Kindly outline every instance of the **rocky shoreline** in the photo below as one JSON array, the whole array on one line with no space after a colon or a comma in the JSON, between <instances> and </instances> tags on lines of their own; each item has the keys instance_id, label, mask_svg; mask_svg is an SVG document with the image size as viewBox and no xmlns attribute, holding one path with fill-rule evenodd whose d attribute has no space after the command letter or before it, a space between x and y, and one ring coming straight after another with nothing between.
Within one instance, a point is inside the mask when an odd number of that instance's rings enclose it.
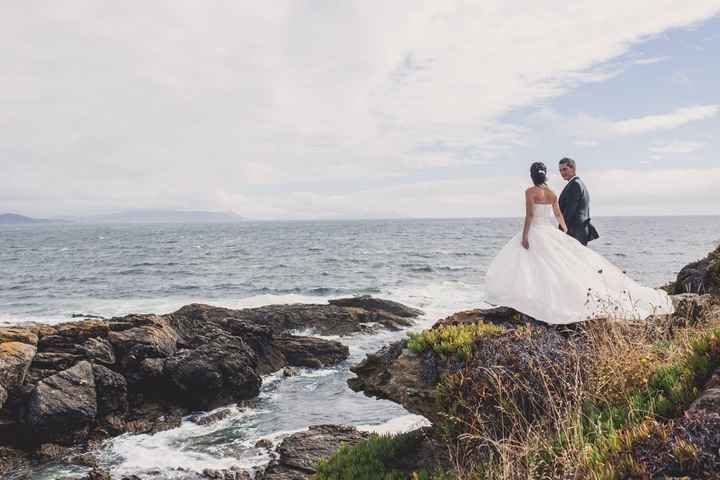
<instances>
[{"instance_id":1,"label":"rocky shoreline","mask_svg":"<svg viewBox=\"0 0 720 480\"><path fill-rule=\"evenodd\" d=\"M64 458L93 465L74 453L93 449L101 440L124 433L151 433L177 427L185 415L251 399L258 395L263 376L290 367L319 368L336 364L348 358L349 350L341 342L292 333L300 330L340 336L383 329L395 330L409 326L422 312L394 302L368 297L335 300L327 305L282 305L236 310L192 303L168 315L130 315L110 319L92 318L53 325L35 324L0 327L0 474L20 473L32 462Z\"/></svg>"},{"instance_id":2,"label":"rocky shoreline","mask_svg":"<svg viewBox=\"0 0 720 480\"><path fill-rule=\"evenodd\" d=\"M126 432L151 433L178 426L189 413L251 399L258 394L262 376L289 367L317 368L342 362L348 357L348 348L337 341L293 334L299 330L339 336L407 328L422 312L397 303L368 297L333 300L327 305L282 305L236 310L193 304L167 315L130 315L113 319L93 318L50 326L37 324L0 328L0 475L14 472L19 479L33 462L62 459L91 468L85 480L110 479L108 473L97 469L92 456L87 454L103 439ZM452 355L441 355L431 350L419 353L410 348L408 338L384 347L350 369L357 377L347 380L351 389L369 396L390 400L440 425L443 414L438 410L440 382L459 372L471 373L471 361ZM563 364L562 352L572 336L574 326L558 328L539 323L509 308L466 310L437 321L431 329L482 324L494 325L506 333L484 346L478 343L473 362L502 362L500 355L521 359L543 354ZM317 462L345 446L358 445L370 436L350 426L319 425L286 437L275 449L269 441L257 446L270 450L274 460L255 476L239 470L189 472L181 478L203 478L225 480L305 480L315 475ZM720 316L720 249L680 270L676 281L665 287L671 294L677 311L672 316L653 318L641 327L666 332L698 325ZM674 428L663 435L684 439L716 424L720 433L720 371L716 372ZM436 454L447 447L432 428L411 432L413 448L395 467L408 474L419 469L447 466L447 458ZM513 332L529 329L536 352L528 352L524 343L513 340ZM210 414L193 417L191 421L212 422L223 418L223 409ZM703 445L712 450L717 445L706 441ZM705 460L718 461L711 453ZM670 455L661 449L657 455Z\"/></svg>"}]
</instances>

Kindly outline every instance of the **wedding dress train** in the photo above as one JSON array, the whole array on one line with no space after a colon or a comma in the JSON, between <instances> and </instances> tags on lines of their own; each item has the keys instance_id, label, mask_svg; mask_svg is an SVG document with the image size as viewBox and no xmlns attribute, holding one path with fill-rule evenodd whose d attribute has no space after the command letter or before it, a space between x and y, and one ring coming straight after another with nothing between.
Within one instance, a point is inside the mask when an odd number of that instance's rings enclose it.
<instances>
[{"instance_id":1,"label":"wedding dress train","mask_svg":"<svg viewBox=\"0 0 720 480\"><path fill-rule=\"evenodd\" d=\"M528 234L529 250L521 246L522 232L518 233L502 248L489 267L486 278L487 301L493 304L509 307L548 324L566 324L597 318L629 319L642 320L653 314L668 314L674 312L672 301L664 291L641 286L599 254L558 229L554 219L552 206L548 204L535 204L533 221Z\"/></svg>"}]
</instances>

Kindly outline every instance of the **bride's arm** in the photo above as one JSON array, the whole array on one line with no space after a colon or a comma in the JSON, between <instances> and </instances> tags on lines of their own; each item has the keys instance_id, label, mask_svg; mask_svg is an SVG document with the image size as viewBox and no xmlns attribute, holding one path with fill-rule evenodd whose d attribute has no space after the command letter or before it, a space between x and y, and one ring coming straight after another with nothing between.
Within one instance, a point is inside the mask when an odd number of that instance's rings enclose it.
<instances>
[{"instance_id":1,"label":"bride's arm","mask_svg":"<svg viewBox=\"0 0 720 480\"><path fill-rule=\"evenodd\" d=\"M529 249L528 235L532 221L533 217L533 200L531 191L526 191L525 195L526 211L525 221L524 226L522 240L522 245L525 249Z\"/></svg>"},{"instance_id":2,"label":"bride's arm","mask_svg":"<svg viewBox=\"0 0 720 480\"><path fill-rule=\"evenodd\" d=\"M556 197L554 202L553 203L553 208L555 216L559 224L562 231L566 233L567 233L567 226L563 215L559 207L559 202L557 197Z\"/></svg>"}]
</instances>

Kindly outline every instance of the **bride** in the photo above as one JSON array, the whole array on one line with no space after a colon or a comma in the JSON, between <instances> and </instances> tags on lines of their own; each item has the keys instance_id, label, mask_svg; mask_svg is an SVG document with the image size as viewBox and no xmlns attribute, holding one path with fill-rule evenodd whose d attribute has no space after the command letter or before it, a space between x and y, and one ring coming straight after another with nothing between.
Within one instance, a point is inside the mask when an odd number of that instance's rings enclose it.
<instances>
[{"instance_id":1,"label":"bride","mask_svg":"<svg viewBox=\"0 0 720 480\"><path fill-rule=\"evenodd\" d=\"M668 314L673 312L672 302L666 292L639 285L606 259L565 233L568 229L558 204L558 197L547 185L547 169L543 163L537 162L532 164L530 171L534 186L525 191L526 214L524 228L505 245L492 262L487 273L487 299L490 303L509 307L548 324L567 324L597 318L644 320L652 314Z\"/></svg>"}]
</instances>

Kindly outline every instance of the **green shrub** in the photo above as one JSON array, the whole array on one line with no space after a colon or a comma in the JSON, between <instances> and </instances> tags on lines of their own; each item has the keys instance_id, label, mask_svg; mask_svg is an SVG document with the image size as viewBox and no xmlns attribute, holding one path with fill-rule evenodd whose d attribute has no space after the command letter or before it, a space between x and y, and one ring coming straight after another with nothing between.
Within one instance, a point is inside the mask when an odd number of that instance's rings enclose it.
<instances>
[{"instance_id":1,"label":"green shrub","mask_svg":"<svg viewBox=\"0 0 720 480\"><path fill-rule=\"evenodd\" d=\"M434 352L443 356L452 355L458 355L461 359L466 360L471 356L474 342L476 337L489 334L501 333L506 330L499 326L481 321L481 322L471 324L445 325L432 329L423 331L418 333L409 333L408 348L415 353L422 353L429 350L433 350Z\"/></svg>"},{"instance_id":2,"label":"green shrub","mask_svg":"<svg viewBox=\"0 0 720 480\"><path fill-rule=\"evenodd\" d=\"M410 454L415 450L422 439L420 435L409 433L397 435L384 435L372 434L368 439L353 446L342 446L332 457L320 461L317 468L316 480L404 480L409 476L392 467L393 462ZM419 480L424 480L430 478L426 472L419 472L414 476Z\"/></svg>"}]
</instances>

